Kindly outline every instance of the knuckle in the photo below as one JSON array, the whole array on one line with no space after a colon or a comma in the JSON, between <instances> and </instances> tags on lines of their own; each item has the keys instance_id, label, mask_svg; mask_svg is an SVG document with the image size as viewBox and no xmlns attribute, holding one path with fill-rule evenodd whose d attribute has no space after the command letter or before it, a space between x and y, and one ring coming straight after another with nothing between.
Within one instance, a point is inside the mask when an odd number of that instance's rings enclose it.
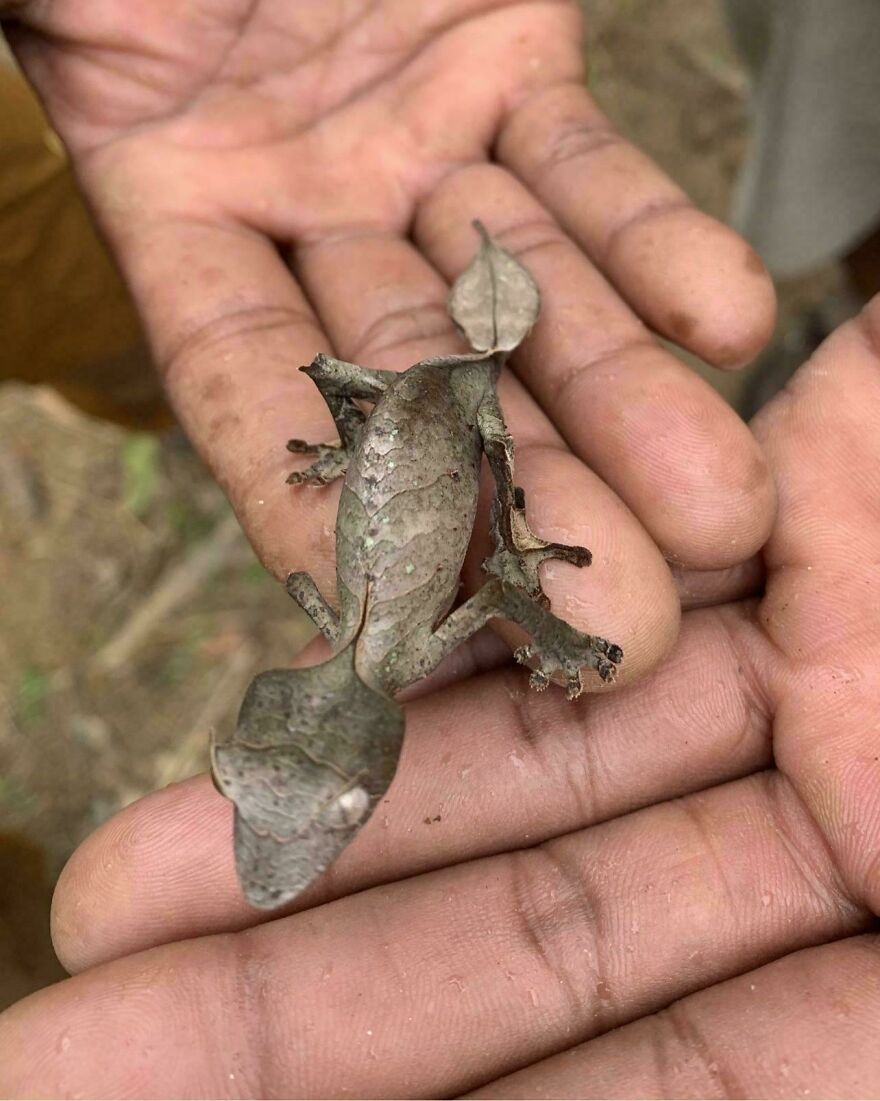
<instances>
[{"instance_id":1,"label":"knuckle","mask_svg":"<svg viewBox=\"0 0 880 1101\"><path fill-rule=\"evenodd\" d=\"M455 168L442 177L422 200L417 211L414 226L414 238L430 245L447 237L451 228L459 226L465 217L471 217L496 204L497 196L504 193L510 182L508 173L500 166L484 162L472 162Z\"/></svg>"},{"instance_id":2,"label":"knuckle","mask_svg":"<svg viewBox=\"0 0 880 1101\"><path fill-rule=\"evenodd\" d=\"M215 361L219 352L249 342L256 336L280 334L286 338L292 330L299 338L303 331L314 328L314 320L310 315L291 306L252 305L223 313L210 319L200 322L181 335L171 347L165 350L158 365L161 373L168 383L177 382L180 377L200 368L206 360Z\"/></svg>"},{"instance_id":3,"label":"knuckle","mask_svg":"<svg viewBox=\"0 0 880 1101\"><path fill-rule=\"evenodd\" d=\"M582 875L571 866L562 846L550 842L536 848L511 855L510 871L513 908L519 925L523 952L544 971L549 988L561 993L574 1020L594 1024L608 1007L610 986L604 974L603 951L603 927L605 923L598 898L589 888Z\"/></svg>"},{"instance_id":4,"label":"knuckle","mask_svg":"<svg viewBox=\"0 0 880 1101\"><path fill-rule=\"evenodd\" d=\"M388 312L373 320L354 343L351 353L354 359L364 362L377 361L423 341L436 341L453 333L454 329L448 315L445 303L428 301L404 306Z\"/></svg>"},{"instance_id":5,"label":"knuckle","mask_svg":"<svg viewBox=\"0 0 880 1101\"><path fill-rule=\"evenodd\" d=\"M511 113L500 132L498 146L501 158L523 169L533 180L544 176L559 167L592 155L611 146L618 147L626 144L580 83L560 82L540 90L518 105Z\"/></svg>"},{"instance_id":6,"label":"knuckle","mask_svg":"<svg viewBox=\"0 0 880 1101\"><path fill-rule=\"evenodd\" d=\"M656 1069L663 1096L678 1096L682 1090L680 1067L689 1066L691 1075L695 1073L702 1077L701 1095L726 1098L745 1097L751 1091L736 1078L728 1061L721 1061L720 1054L702 1028L687 1001L681 1001L650 1018L655 1032Z\"/></svg>"}]
</instances>

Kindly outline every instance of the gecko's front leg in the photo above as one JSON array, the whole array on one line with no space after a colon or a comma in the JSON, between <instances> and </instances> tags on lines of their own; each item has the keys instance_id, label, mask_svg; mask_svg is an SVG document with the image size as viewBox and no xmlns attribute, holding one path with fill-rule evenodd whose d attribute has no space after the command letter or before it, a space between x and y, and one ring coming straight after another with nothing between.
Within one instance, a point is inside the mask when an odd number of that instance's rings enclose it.
<instances>
[{"instance_id":1,"label":"gecko's front leg","mask_svg":"<svg viewBox=\"0 0 880 1101\"><path fill-rule=\"evenodd\" d=\"M314 580L307 572L299 571L288 574L286 581L287 592L306 613L325 638L333 645L338 641L340 629L339 615L321 594Z\"/></svg>"},{"instance_id":2,"label":"gecko's front leg","mask_svg":"<svg viewBox=\"0 0 880 1101\"><path fill-rule=\"evenodd\" d=\"M357 444L366 416L356 403L357 400L377 402L395 376L394 372L369 369L319 353L309 366L302 369L315 383L327 403L339 433L340 444L311 444L300 439L290 439L286 447L293 453L315 456L315 460L305 470L294 472L287 477L288 484L325 485L345 474L351 452Z\"/></svg>"},{"instance_id":3,"label":"gecko's front leg","mask_svg":"<svg viewBox=\"0 0 880 1101\"><path fill-rule=\"evenodd\" d=\"M590 565L592 555L586 548L550 542L540 539L529 528L525 514L525 494L521 487L515 486L513 476L513 441L507 430L497 396L492 392L481 403L478 413L478 426L486 455L496 483L496 495L492 508L492 534L495 545L495 553L483 563L484 570L525 591L534 599L546 606L549 602L542 589L538 571L541 563L549 559L560 559L581 567Z\"/></svg>"}]
</instances>

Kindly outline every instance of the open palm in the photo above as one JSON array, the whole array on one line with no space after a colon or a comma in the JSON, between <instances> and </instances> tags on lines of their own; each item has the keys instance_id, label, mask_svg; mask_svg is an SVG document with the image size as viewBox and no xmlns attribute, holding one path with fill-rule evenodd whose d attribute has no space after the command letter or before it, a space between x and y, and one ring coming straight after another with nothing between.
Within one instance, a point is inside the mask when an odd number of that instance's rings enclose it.
<instances>
[{"instance_id":1,"label":"open palm","mask_svg":"<svg viewBox=\"0 0 880 1101\"><path fill-rule=\"evenodd\" d=\"M773 301L761 265L740 240L690 208L681 193L610 129L583 90L576 7L565 0L386 0L372 3L146 2L139 4L19 0L13 44L44 97L136 295L178 415L218 475L263 559L277 574L305 566L330 584L335 493L286 487L288 436L318 439L331 431L324 405L294 368L320 349L388 369L458 346L443 309L448 281L471 255L473 215L529 266L544 292L544 315L501 387L537 532L594 549L592 570L547 567L552 604L576 625L621 640L627 655L622 691L570 704L558 694L531 695L520 670L489 670L413 702L400 776L371 824L295 912L258 925L238 894L231 858L229 808L203 778L152 795L107 824L75 855L59 886L53 919L59 955L77 976L0 1017L0 1083L10 1095L443 1095L480 1087L503 1095L876 1094L878 955L867 931L878 909L880 830L876 600L878 372L876 312L838 334L757 426L781 494L780 513L765 553L768 584L762 600L723 603L751 574L744 564L771 530L774 497L765 464L747 431L713 394L653 341L657 330L723 366L747 359L769 332ZM663 556L689 568L684 587L711 607L685 612L680 640L659 670L634 685L673 645L680 602Z\"/></svg>"},{"instance_id":2,"label":"open palm","mask_svg":"<svg viewBox=\"0 0 880 1101\"><path fill-rule=\"evenodd\" d=\"M880 1086L880 956L874 931L880 903L880 739L880 624L876 571L880 533L876 471L880 468L880 300L831 339L756 424L780 487L781 513L765 552L768 575L764 597L686 612L679 642L665 666L637 686L570 704L560 694L530 695L521 669L495 669L413 702L401 770L378 813L296 912L269 920L244 906L231 862L229 806L202 776L149 796L104 825L71 859L55 895L54 934L60 957L77 976L22 1003L0 1018L0 1085L8 1096L446 1096L482 1087L481 1096L799 1096L874 1097Z\"/></svg>"},{"instance_id":3,"label":"open palm","mask_svg":"<svg viewBox=\"0 0 880 1101\"><path fill-rule=\"evenodd\" d=\"M583 573L560 565L549 571L548 589L557 609L579 627L621 640L626 652L625 681L656 665L676 635L679 603L663 557L702 571L726 571L747 560L767 536L775 500L765 465L744 427L712 390L657 344L654 329L724 367L748 360L773 327L773 292L759 259L734 234L693 209L680 191L614 132L584 91L579 7L570 0L339 0L206 0L131 4L17 0L9 37L71 151L81 181L130 282L176 412L225 489L261 558L277 576L306 567L331 591L336 490L307 492L287 487L286 439L332 437L332 423L315 388L294 369L323 349L370 366L395 369L459 346L445 310L446 287L474 251L474 216L531 269L544 292L544 315L501 389L535 529L545 538L592 547L595 566Z\"/></svg>"}]
</instances>

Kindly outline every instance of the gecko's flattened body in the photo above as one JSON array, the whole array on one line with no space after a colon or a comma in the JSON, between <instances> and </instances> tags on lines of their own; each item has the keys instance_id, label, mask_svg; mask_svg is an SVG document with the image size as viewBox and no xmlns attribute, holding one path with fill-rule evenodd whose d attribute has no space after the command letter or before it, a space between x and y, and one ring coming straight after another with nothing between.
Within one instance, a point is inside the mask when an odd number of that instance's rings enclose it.
<instances>
[{"instance_id":1,"label":"gecko's flattened body","mask_svg":"<svg viewBox=\"0 0 880 1101\"><path fill-rule=\"evenodd\" d=\"M338 581L358 597L363 606L363 618L356 644L356 669L365 682L389 691L401 686L393 663L402 641L417 647L430 636L457 596L460 571L474 524L482 449L474 413L461 408L450 385L449 367L419 364L399 377L381 399L365 426L347 472L336 535L345 544L338 558Z\"/></svg>"},{"instance_id":2,"label":"gecko's flattened body","mask_svg":"<svg viewBox=\"0 0 880 1101\"><path fill-rule=\"evenodd\" d=\"M403 713L393 693L430 672L450 651L493 618L508 618L526 630L533 641L514 656L533 665L531 684L540 689L560 675L570 697L580 694L585 666L610 681L623 655L618 646L571 628L549 612L537 571L542 561L557 557L582 567L591 561L587 549L544 542L527 528L524 494L513 482L513 447L494 388L505 355L522 340L537 315L538 295L530 276L485 235L479 255L453 288L449 309L476 351L424 361L399 374L368 369L320 355L306 370L325 398L340 432L340 445L315 445L291 440L289 450L316 456L311 466L288 480L322 485L345 473L336 526L338 612L326 602L306 573L291 574L287 588L335 647L332 660L307 670L276 670L258 675L247 693L233 740L212 750L214 782L235 804L236 865L247 899L258 907L274 907L295 896L329 865L369 816L393 779L403 734ZM493 510L494 555L483 564L492 579L452 613L476 512L481 455L486 454L498 488ZM368 417L358 403L374 403Z\"/></svg>"}]
</instances>

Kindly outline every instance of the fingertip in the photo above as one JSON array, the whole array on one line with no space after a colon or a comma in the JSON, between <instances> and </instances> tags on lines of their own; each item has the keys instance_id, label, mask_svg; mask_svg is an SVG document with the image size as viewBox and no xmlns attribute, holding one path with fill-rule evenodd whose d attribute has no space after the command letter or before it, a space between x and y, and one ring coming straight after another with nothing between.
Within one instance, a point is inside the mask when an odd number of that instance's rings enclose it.
<instances>
[{"instance_id":1,"label":"fingertip","mask_svg":"<svg viewBox=\"0 0 880 1101\"><path fill-rule=\"evenodd\" d=\"M733 368L748 363L769 340L775 324L775 292L761 257L734 232L692 206L684 192L639 150L620 137L581 83L562 81L541 91L513 110L502 131L496 149L499 160L520 177L605 274L638 315L655 329L718 367Z\"/></svg>"},{"instance_id":2,"label":"fingertip","mask_svg":"<svg viewBox=\"0 0 880 1101\"><path fill-rule=\"evenodd\" d=\"M644 406L639 416L644 465L671 466L662 508L652 510L651 531L670 563L696 570L726 570L748 560L766 544L776 515L776 490L767 460L747 426L714 391L692 374L686 384L673 378L664 386L658 377L649 408ZM668 441L675 440L678 446L674 467L669 463Z\"/></svg>"},{"instance_id":3,"label":"fingertip","mask_svg":"<svg viewBox=\"0 0 880 1101\"><path fill-rule=\"evenodd\" d=\"M231 832L231 805L215 791L207 774L172 785L135 802L102 825L75 850L58 879L51 907L51 934L57 956L71 975L141 948L176 939L204 919L208 926L216 909L216 883L233 881ZM247 920L246 908L242 902L242 920ZM184 911L176 900L185 899ZM185 847L186 860L178 858ZM179 890L184 881L188 890Z\"/></svg>"},{"instance_id":4,"label":"fingertip","mask_svg":"<svg viewBox=\"0 0 880 1101\"><path fill-rule=\"evenodd\" d=\"M776 512L776 490L766 461L753 441L744 442L738 454L731 453L731 462L726 471L726 484L719 478L719 498L724 501L724 508L718 508L716 502L709 502L700 524L695 526L695 539L683 555L670 555L671 561L699 570L728 570L736 568L758 554L770 536Z\"/></svg>"},{"instance_id":5,"label":"fingertip","mask_svg":"<svg viewBox=\"0 0 880 1101\"><path fill-rule=\"evenodd\" d=\"M775 513L776 494L767 461L747 426L714 389L677 359L648 344L627 351L614 364L614 388L604 385L605 370L585 369L569 386L560 416L564 423L582 423L588 414L598 429L587 440L591 465L641 520L666 558L673 564L699 570L725 569L749 558L761 548L769 535Z\"/></svg>"},{"instance_id":6,"label":"fingertip","mask_svg":"<svg viewBox=\"0 0 880 1101\"><path fill-rule=\"evenodd\" d=\"M721 369L737 369L752 361L771 339L776 323L776 296L772 280L759 255L732 230L688 205L658 212L619 233L610 246L607 259L609 275L619 285L636 311L664 336Z\"/></svg>"}]
</instances>

